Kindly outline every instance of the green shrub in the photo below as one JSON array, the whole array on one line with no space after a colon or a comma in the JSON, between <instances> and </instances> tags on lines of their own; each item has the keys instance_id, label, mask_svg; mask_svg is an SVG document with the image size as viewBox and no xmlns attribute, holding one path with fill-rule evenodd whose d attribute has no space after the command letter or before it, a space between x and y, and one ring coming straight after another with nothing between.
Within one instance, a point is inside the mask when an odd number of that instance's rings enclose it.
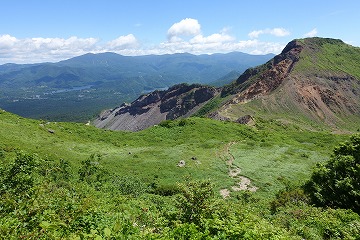
<instances>
[{"instance_id":1,"label":"green shrub","mask_svg":"<svg viewBox=\"0 0 360 240\"><path fill-rule=\"evenodd\" d=\"M143 194L149 190L148 186L140 179L136 177L130 176L126 176L122 177L115 177L112 182L112 184L116 191L118 191L123 195L130 195L134 197L137 197Z\"/></svg>"},{"instance_id":2,"label":"green shrub","mask_svg":"<svg viewBox=\"0 0 360 240\"><path fill-rule=\"evenodd\" d=\"M2 179L2 187L1 192L5 191L9 191L16 195L27 195L31 191L34 186L37 179L39 162L40 160L37 155L33 154L27 154L23 152L18 152L15 161L11 164L9 168L4 174L5 175Z\"/></svg>"},{"instance_id":3,"label":"green shrub","mask_svg":"<svg viewBox=\"0 0 360 240\"><path fill-rule=\"evenodd\" d=\"M189 181L189 180L184 183L180 184L179 185L180 194L177 199L177 206L180 210L180 218L183 222L199 224L201 218L205 217L208 212L213 195L214 197L213 187L210 181Z\"/></svg>"},{"instance_id":4,"label":"green shrub","mask_svg":"<svg viewBox=\"0 0 360 240\"><path fill-rule=\"evenodd\" d=\"M305 186L308 193L314 203L320 206L338 207L351 209L360 214L360 134L351 136L350 141L341 144L334 149L333 155L329 161L317 164L312 174L310 179Z\"/></svg>"},{"instance_id":5,"label":"green shrub","mask_svg":"<svg viewBox=\"0 0 360 240\"><path fill-rule=\"evenodd\" d=\"M165 120L161 122L160 121L159 126L167 128L171 128L174 127L174 124L172 120Z\"/></svg>"},{"instance_id":6,"label":"green shrub","mask_svg":"<svg viewBox=\"0 0 360 240\"><path fill-rule=\"evenodd\" d=\"M79 180L82 181L86 182L91 185L93 185L96 187L100 187L100 185L104 182L105 182L107 176L107 172L100 164L101 159L101 155L97 154L91 154L89 158L84 161L81 162L81 166L79 170L78 171L79 176Z\"/></svg>"}]
</instances>

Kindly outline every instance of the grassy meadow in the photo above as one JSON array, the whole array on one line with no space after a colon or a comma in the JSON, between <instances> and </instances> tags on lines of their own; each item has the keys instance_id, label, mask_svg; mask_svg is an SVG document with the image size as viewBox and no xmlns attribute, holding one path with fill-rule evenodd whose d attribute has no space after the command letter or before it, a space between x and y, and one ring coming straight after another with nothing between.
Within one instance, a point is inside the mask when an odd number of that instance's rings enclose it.
<instances>
[{"instance_id":1,"label":"grassy meadow","mask_svg":"<svg viewBox=\"0 0 360 240\"><path fill-rule=\"evenodd\" d=\"M0 115L0 170L1 174L0 235L6 239L218 239L323 239L329 237L333 239L357 239L360 235L360 217L350 210L318 208L311 206L298 188L308 180L315 164L329 159L334 146L347 139L349 135L337 135L327 132L302 131L296 127L275 121L265 121L258 118L255 127L197 117L165 122L140 132L118 132L98 129L79 123L49 122L26 119L1 110ZM258 191L235 191L231 188L239 182L239 178L229 176L229 170L241 168L240 175L249 178ZM294 187L299 198L304 200L294 202L285 196L292 196ZM231 195L225 199L219 193L220 189L228 189ZM185 167L177 166L180 161L185 161Z\"/></svg>"},{"instance_id":2,"label":"grassy meadow","mask_svg":"<svg viewBox=\"0 0 360 240\"><path fill-rule=\"evenodd\" d=\"M259 192L273 192L281 187L276 178L284 178L295 181L305 179L316 162L323 161L328 158L333 146L346 137L341 135L333 135L329 133L301 132L294 130L288 130L288 126L275 122L268 122L264 124L259 124L263 130L234 123L217 121L204 118L193 118L164 123L140 132L118 132L98 129L78 123L46 122L35 120L30 120L7 113L3 111L0 115L0 133L2 137L1 147L10 151L19 149L53 159L64 159L77 166L92 154L97 154L101 156L101 164L112 173L122 175L135 175L147 182L152 181L155 177L160 183L165 185L178 183L185 176L190 175L196 179L210 179L219 188L228 187L232 180L228 175L228 168L225 161L226 153L222 152L223 146L230 142L235 142L230 151L235 157L235 164L241 168L244 174L253 179L261 186ZM176 166L182 160L186 162L185 168Z\"/></svg>"}]
</instances>

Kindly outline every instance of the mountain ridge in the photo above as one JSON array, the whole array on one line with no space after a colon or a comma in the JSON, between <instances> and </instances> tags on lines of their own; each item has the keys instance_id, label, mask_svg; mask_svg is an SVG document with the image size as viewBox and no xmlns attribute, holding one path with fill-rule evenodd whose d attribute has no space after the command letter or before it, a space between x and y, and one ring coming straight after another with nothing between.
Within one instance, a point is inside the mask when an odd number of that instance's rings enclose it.
<instances>
[{"instance_id":1,"label":"mountain ridge","mask_svg":"<svg viewBox=\"0 0 360 240\"><path fill-rule=\"evenodd\" d=\"M222 77L235 70L241 72L250 66L254 66L267 61L273 55L253 55L237 52L226 54L202 55L193 55L188 53L178 54L135 56L124 56L110 52L97 54L86 54L56 63L51 63L22 65L10 64L0 65L0 107L6 110L26 117L46 119L56 121L87 121L103 109L115 107L120 102L132 101L142 93L165 88L181 83L199 83L208 84ZM224 79L229 81L234 79Z\"/></svg>"},{"instance_id":2,"label":"mountain ridge","mask_svg":"<svg viewBox=\"0 0 360 240\"><path fill-rule=\"evenodd\" d=\"M217 111L218 115L226 116L231 119L236 119L239 114L252 114L256 112L260 116L271 115L279 120L282 116L293 115L306 119L310 121L322 124L334 129L342 128L349 122L349 118L358 120L360 112L360 67L353 63L360 59L360 49L346 44L341 40L325 38L308 38L306 39L297 39L290 42L281 53L265 64L257 68L248 70L233 83L223 89L222 95L232 94L231 99ZM296 121L295 116L287 116ZM338 63L337 58L345 59Z\"/></svg>"},{"instance_id":3,"label":"mountain ridge","mask_svg":"<svg viewBox=\"0 0 360 240\"><path fill-rule=\"evenodd\" d=\"M356 63L360 61L360 49L347 44L341 40L326 38L307 38L305 39L296 39L288 43L281 53L262 65L248 69L235 81L219 89L213 97L203 104L199 111L204 115L215 119L237 121L248 116L273 119L285 122L289 122L315 129L331 129L335 131L341 129L347 129L356 130L357 123L360 123L360 66Z\"/></svg>"}]
</instances>

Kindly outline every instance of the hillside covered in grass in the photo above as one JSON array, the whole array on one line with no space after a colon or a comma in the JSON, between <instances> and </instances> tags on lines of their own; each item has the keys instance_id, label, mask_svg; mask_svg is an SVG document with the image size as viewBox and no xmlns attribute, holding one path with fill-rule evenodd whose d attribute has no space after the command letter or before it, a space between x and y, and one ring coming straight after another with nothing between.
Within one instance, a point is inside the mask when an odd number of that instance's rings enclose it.
<instances>
[{"instance_id":1,"label":"hillside covered in grass","mask_svg":"<svg viewBox=\"0 0 360 240\"><path fill-rule=\"evenodd\" d=\"M328 132L313 132L302 130L291 124L257 119L254 127L202 118L193 118L163 122L157 126L135 133L97 129L83 124L39 121L26 119L1 110L0 117L0 195L0 235L15 239L197 239L357 239L360 235L360 216L350 210L314 207L301 187L308 180L316 163L327 161L336 145L348 139L348 135L334 135Z\"/></svg>"}]
</instances>

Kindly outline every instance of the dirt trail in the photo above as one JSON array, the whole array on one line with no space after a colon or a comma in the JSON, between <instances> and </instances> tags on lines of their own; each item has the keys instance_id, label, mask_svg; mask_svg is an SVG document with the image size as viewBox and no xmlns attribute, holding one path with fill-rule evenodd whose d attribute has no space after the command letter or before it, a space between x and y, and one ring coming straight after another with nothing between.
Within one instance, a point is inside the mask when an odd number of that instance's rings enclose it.
<instances>
[{"instance_id":1,"label":"dirt trail","mask_svg":"<svg viewBox=\"0 0 360 240\"><path fill-rule=\"evenodd\" d=\"M226 161L226 165L228 166L228 176L234 179L239 180L236 185L231 187L232 192L233 191L240 191L247 190L253 192L257 191L257 187L253 186L252 187L251 181L249 178L240 175L241 171L241 168L237 167L234 163L235 158L231 153L229 148L233 145L237 143L235 142L231 142L227 144L225 144L223 149L220 153L219 157L225 161ZM230 197L230 190L228 189L221 189L220 191L220 195L224 198L226 198Z\"/></svg>"}]
</instances>

